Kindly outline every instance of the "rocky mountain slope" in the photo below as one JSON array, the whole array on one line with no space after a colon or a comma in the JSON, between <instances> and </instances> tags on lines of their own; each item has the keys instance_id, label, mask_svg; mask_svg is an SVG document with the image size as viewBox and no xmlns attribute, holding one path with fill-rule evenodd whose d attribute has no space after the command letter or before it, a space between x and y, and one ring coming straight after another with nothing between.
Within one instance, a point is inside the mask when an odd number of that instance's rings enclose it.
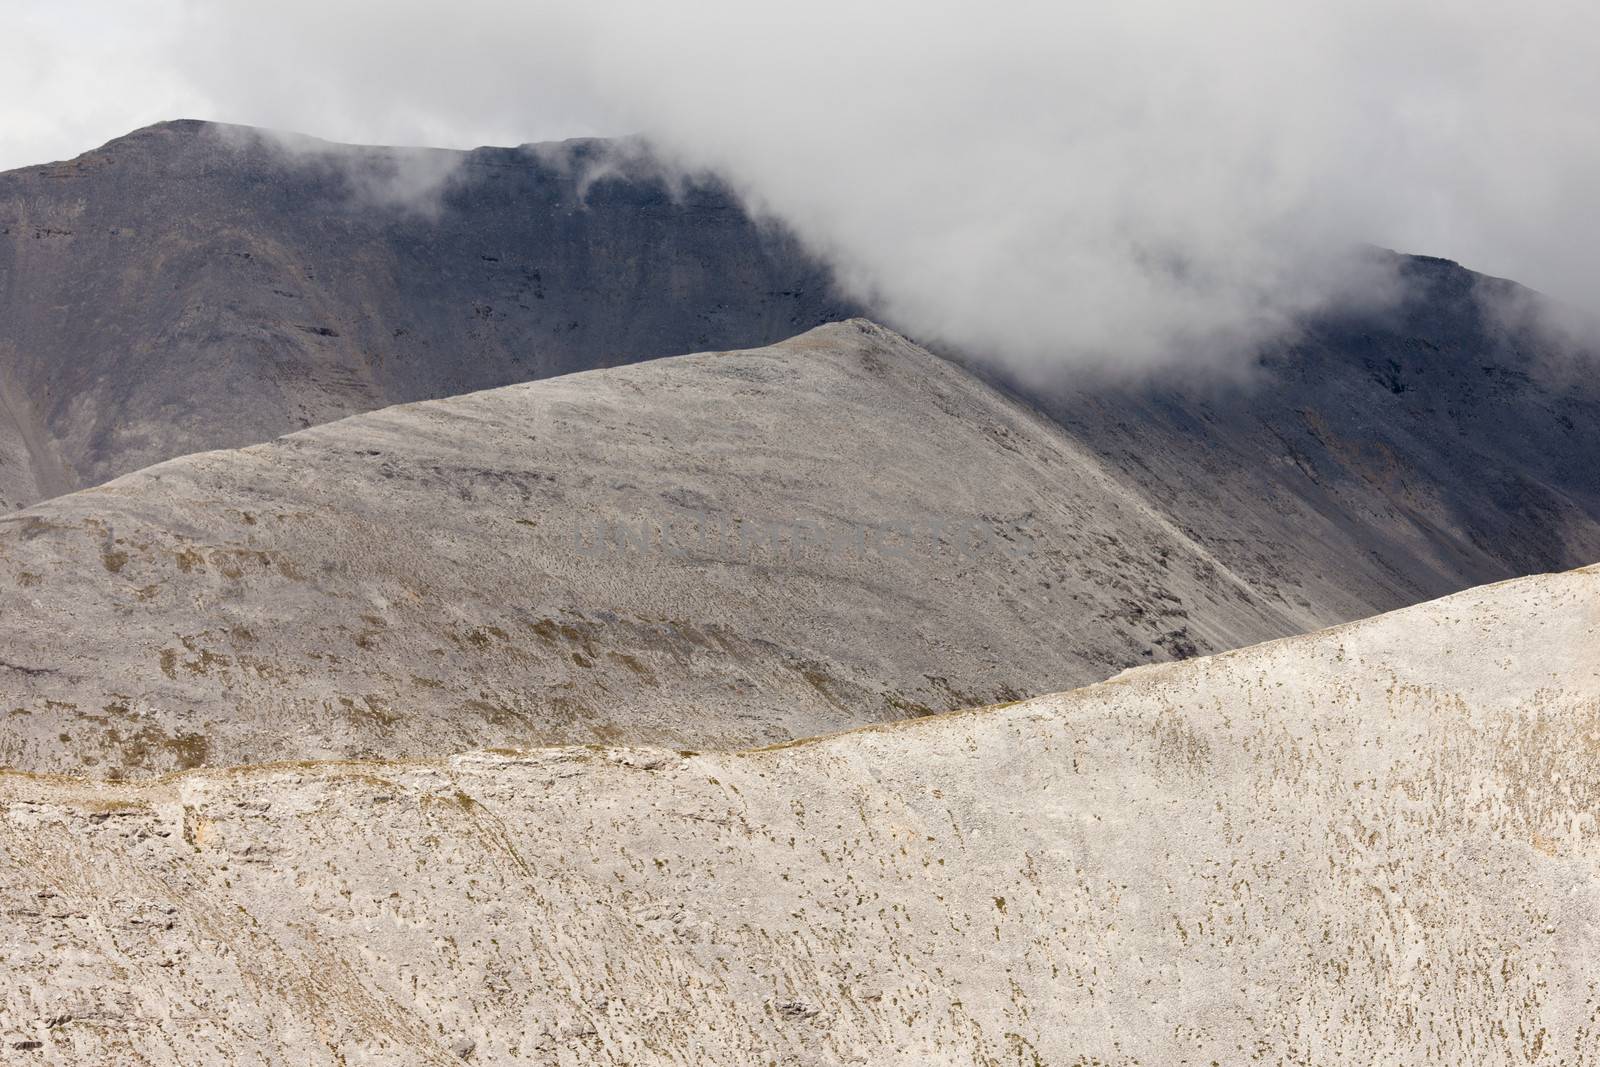
<instances>
[{"instance_id":1,"label":"rocky mountain slope","mask_svg":"<svg viewBox=\"0 0 1600 1067\"><path fill-rule=\"evenodd\" d=\"M1073 693L750 752L697 755L638 748L485 753L432 762L305 764L193 772L135 786L5 775L0 841L0 1032L8 1062L78 1064L753 1064L1147 1064L1267 1062L1588 1063L1600 1041L1594 1017L1600 937L1595 738L1600 721L1600 571L1592 569L1489 586L1362 623L1206 659L1149 667Z\"/></svg>"},{"instance_id":2,"label":"rocky mountain slope","mask_svg":"<svg viewBox=\"0 0 1600 1067\"><path fill-rule=\"evenodd\" d=\"M1134 385L1010 382L1243 581L1282 597L1279 607L1309 628L1383 612L1462 589L1515 576L1587 565L1600 557L1600 351L1572 348L1539 329L1538 294L1435 258L1396 256L1397 301L1381 311L1329 314L1306 322L1296 338L1266 353L1243 380L1167 379Z\"/></svg>"},{"instance_id":3,"label":"rocky mountain slope","mask_svg":"<svg viewBox=\"0 0 1600 1067\"><path fill-rule=\"evenodd\" d=\"M1239 581L1052 424L891 332L855 319L758 351L690 356L586 373L358 416L240 451L194 455L0 518L0 766L132 775L186 766L314 757L439 755L481 746L622 741L694 748L762 743L1085 684L1128 666L1298 631L1273 592Z\"/></svg>"},{"instance_id":4,"label":"rocky mountain slope","mask_svg":"<svg viewBox=\"0 0 1600 1067\"><path fill-rule=\"evenodd\" d=\"M0 1062L68 1064L889 1063L1591 1062L1599 1040L1594 737L1600 736L1600 568L1519 578L1307 636L1292 635L1484 581L1600 559L1600 386L1533 329L1498 314L1526 294L1441 261L1401 257L1395 307L1310 321L1244 381L1074 382L969 371L861 318L815 328L776 345L636 362L674 352L766 344L849 310L790 238L750 219L720 185L670 176L633 146L595 142L454 154L294 143L204 124L171 122L68 162L0 175L0 513L0 543Z\"/></svg>"},{"instance_id":5,"label":"rocky mountain slope","mask_svg":"<svg viewBox=\"0 0 1600 1067\"><path fill-rule=\"evenodd\" d=\"M467 152L366 148L265 137L249 129L183 121L145 128L73 160L0 173L0 510L8 510L189 452L246 445L357 412L647 357L770 343L853 312L830 292L829 275L775 225L755 223L719 183L671 177L632 144L592 141Z\"/></svg>"}]
</instances>

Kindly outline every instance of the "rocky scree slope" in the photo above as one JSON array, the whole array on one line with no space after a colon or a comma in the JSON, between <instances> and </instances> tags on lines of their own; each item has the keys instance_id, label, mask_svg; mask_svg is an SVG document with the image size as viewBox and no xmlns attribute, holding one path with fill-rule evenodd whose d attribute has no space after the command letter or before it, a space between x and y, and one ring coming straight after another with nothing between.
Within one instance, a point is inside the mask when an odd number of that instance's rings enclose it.
<instances>
[{"instance_id":1,"label":"rocky scree slope","mask_svg":"<svg viewBox=\"0 0 1600 1067\"><path fill-rule=\"evenodd\" d=\"M766 344L854 311L832 293L828 273L777 226L753 222L722 184L672 174L632 142L589 141L469 152L351 147L206 123L171 122L136 132L75 160L0 174L0 510L51 497L184 452L246 444L371 408L666 354ZM1395 303L1379 311L1338 310L1302 323L1294 338L1265 352L1242 380L1197 373L1124 386L1082 375L1004 379L992 353L976 353L969 366L1022 394L1238 579L1274 598L1273 610L1300 631L1378 613L1481 583L1600 559L1600 467L1593 448L1600 406L1594 353L1572 353L1539 326L1537 294L1446 261L1382 253L1394 278Z\"/></svg>"}]
</instances>

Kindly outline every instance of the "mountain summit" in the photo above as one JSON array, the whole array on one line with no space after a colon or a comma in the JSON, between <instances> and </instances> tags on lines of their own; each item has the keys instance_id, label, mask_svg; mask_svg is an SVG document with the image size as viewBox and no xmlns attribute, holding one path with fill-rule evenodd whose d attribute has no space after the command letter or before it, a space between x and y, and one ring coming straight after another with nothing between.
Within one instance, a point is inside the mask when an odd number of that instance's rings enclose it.
<instances>
[{"instance_id":1,"label":"mountain summit","mask_svg":"<svg viewBox=\"0 0 1600 1067\"><path fill-rule=\"evenodd\" d=\"M209 123L177 121L142 129L73 160L0 173L0 511L96 483L179 454L251 444L357 412L649 357L770 343L855 311L833 293L829 274L777 226L756 224L720 183L671 175L633 143L586 141L462 152L346 146Z\"/></svg>"}]
</instances>

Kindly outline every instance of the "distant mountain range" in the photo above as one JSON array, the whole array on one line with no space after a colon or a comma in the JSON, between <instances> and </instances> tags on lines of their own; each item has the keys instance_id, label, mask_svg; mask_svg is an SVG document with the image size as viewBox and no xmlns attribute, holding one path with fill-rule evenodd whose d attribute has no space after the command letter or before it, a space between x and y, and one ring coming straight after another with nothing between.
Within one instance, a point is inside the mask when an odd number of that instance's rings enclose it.
<instances>
[{"instance_id":1,"label":"distant mountain range","mask_svg":"<svg viewBox=\"0 0 1600 1067\"><path fill-rule=\"evenodd\" d=\"M1260 356L1246 381L1065 388L1012 383L1242 581L1281 594L1280 608L1304 630L1387 611L1471 586L1526 574L1585 566L1600 557L1600 350L1581 354L1548 339L1534 321L1504 309L1538 307L1538 296L1510 282L1479 275L1443 259L1396 256L1400 298L1383 312L1329 314L1304 323L1297 337Z\"/></svg>"}]
</instances>

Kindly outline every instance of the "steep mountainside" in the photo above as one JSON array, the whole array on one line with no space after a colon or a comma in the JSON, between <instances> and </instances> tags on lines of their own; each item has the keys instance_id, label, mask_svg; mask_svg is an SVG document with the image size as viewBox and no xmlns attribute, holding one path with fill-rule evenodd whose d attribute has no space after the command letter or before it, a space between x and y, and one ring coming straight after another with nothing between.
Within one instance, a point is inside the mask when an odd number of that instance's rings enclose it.
<instances>
[{"instance_id":1,"label":"steep mountainside","mask_svg":"<svg viewBox=\"0 0 1600 1067\"><path fill-rule=\"evenodd\" d=\"M885 329L856 319L766 349L661 360L370 413L239 451L194 455L0 518L0 766L117 774L273 759L449 754L469 747L622 740L692 748L760 743L1083 684L1135 664L1296 632L1273 596L1230 575L1049 422Z\"/></svg>"},{"instance_id":2,"label":"steep mountainside","mask_svg":"<svg viewBox=\"0 0 1600 1067\"><path fill-rule=\"evenodd\" d=\"M71 161L0 173L0 510L10 509L189 452L250 444L360 411L654 356L770 343L852 312L830 293L829 276L776 227L755 223L716 182L669 180L631 144L593 141L467 152L367 148L266 139L247 129L184 121L145 128Z\"/></svg>"},{"instance_id":3,"label":"steep mountainside","mask_svg":"<svg viewBox=\"0 0 1600 1067\"><path fill-rule=\"evenodd\" d=\"M1589 1063L1600 1042L1593 1009L1600 992L1600 843L1594 814L1600 780L1600 573L1593 569L1487 587L1360 624L1197 661L1149 667L1077 692L749 753L691 755L653 749L574 749L471 755L430 763L311 764L189 773L135 787L0 776L9 815L0 825L0 906L5 909L0 1030L9 1062L150 1064L782 1064Z\"/></svg>"},{"instance_id":4,"label":"steep mountainside","mask_svg":"<svg viewBox=\"0 0 1600 1067\"><path fill-rule=\"evenodd\" d=\"M1565 351L1516 311L1538 305L1537 295L1442 260L1396 256L1401 298L1384 313L1331 315L1309 322L1298 339L1265 355L1251 378L1241 384L1212 381L1087 390L1012 383L1242 580L1281 599L1278 606L1307 629L1389 610L1471 586L1520 575L1587 565L1600 556L1600 351Z\"/></svg>"}]
</instances>

